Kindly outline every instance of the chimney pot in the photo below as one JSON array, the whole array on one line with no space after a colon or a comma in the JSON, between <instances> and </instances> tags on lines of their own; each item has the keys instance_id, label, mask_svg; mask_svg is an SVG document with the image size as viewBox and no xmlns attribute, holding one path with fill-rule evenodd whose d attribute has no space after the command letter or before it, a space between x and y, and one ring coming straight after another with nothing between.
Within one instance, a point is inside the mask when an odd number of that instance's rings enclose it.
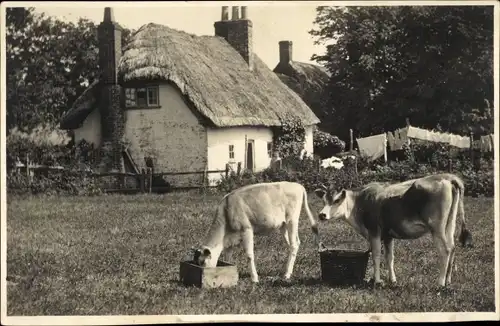
<instances>
[{"instance_id":1,"label":"chimney pot","mask_svg":"<svg viewBox=\"0 0 500 326\"><path fill-rule=\"evenodd\" d=\"M103 21L106 22L115 22L114 15L112 8L108 7L105 7L104 12L104 16Z\"/></svg>"},{"instance_id":2,"label":"chimney pot","mask_svg":"<svg viewBox=\"0 0 500 326\"><path fill-rule=\"evenodd\" d=\"M285 64L287 64L294 60L293 59L292 55L293 45L292 41L280 41L279 44L279 49L280 63Z\"/></svg>"},{"instance_id":3,"label":"chimney pot","mask_svg":"<svg viewBox=\"0 0 500 326\"><path fill-rule=\"evenodd\" d=\"M233 6L232 9L232 20L239 20L239 7L237 6Z\"/></svg>"},{"instance_id":4,"label":"chimney pot","mask_svg":"<svg viewBox=\"0 0 500 326\"><path fill-rule=\"evenodd\" d=\"M241 19L245 20L248 19L247 16L247 6L242 6L241 9Z\"/></svg>"},{"instance_id":5,"label":"chimney pot","mask_svg":"<svg viewBox=\"0 0 500 326\"><path fill-rule=\"evenodd\" d=\"M221 19L223 21L229 20L229 14L228 12L229 6L222 6Z\"/></svg>"}]
</instances>

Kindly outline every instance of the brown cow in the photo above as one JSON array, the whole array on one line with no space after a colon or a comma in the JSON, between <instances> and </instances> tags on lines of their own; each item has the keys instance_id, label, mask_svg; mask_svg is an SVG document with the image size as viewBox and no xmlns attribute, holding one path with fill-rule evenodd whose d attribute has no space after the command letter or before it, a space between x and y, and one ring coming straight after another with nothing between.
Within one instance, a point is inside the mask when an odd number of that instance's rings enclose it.
<instances>
[{"instance_id":1,"label":"brown cow","mask_svg":"<svg viewBox=\"0 0 500 326\"><path fill-rule=\"evenodd\" d=\"M457 213L459 214L462 225L459 240L463 246L472 245L472 236L465 226L464 209L463 205L464 185L462 180L458 176L451 174L437 174L393 184L377 182L370 183L357 189L336 191L323 186L314 192L324 201L324 206L319 215L319 220L325 220L341 218L348 222L355 230L370 242L374 267L373 281L381 284L380 273L381 246L384 242L385 258L389 268L390 281L396 283L394 268L393 239L417 239L430 232L440 257L439 268L440 273L438 281L439 286L445 286L451 282L451 275L455 251L455 244L454 237Z\"/></svg>"}]
</instances>

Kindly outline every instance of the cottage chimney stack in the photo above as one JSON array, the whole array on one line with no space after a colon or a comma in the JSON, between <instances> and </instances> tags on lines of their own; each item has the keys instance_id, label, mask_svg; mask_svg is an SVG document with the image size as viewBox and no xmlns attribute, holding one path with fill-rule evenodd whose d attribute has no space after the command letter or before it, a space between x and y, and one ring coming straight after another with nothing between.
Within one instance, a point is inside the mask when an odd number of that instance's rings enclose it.
<instances>
[{"instance_id":1,"label":"cottage chimney stack","mask_svg":"<svg viewBox=\"0 0 500 326\"><path fill-rule=\"evenodd\" d=\"M293 55L292 51L293 49L293 45L292 41L280 41L279 44L279 55L280 63L283 64L289 64L292 60L293 62Z\"/></svg>"},{"instance_id":2,"label":"cottage chimney stack","mask_svg":"<svg viewBox=\"0 0 500 326\"><path fill-rule=\"evenodd\" d=\"M221 17L221 21L225 21L229 20L229 6L222 6Z\"/></svg>"},{"instance_id":3,"label":"cottage chimney stack","mask_svg":"<svg viewBox=\"0 0 500 326\"><path fill-rule=\"evenodd\" d=\"M253 29L252 27L252 23L248 18L247 14L248 14L246 7L242 7L242 20L239 16L239 11L240 7L232 7L232 20L224 20L224 18L214 23L215 35L223 38L241 55L248 65L249 69L252 70L254 63L253 45L252 34Z\"/></svg>"},{"instance_id":4,"label":"cottage chimney stack","mask_svg":"<svg viewBox=\"0 0 500 326\"><path fill-rule=\"evenodd\" d=\"M247 6L242 6L241 9L241 18L242 20L246 20L248 19L247 16Z\"/></svg>"},{"instance_id":5,"label":"cottage chimney stack","mask_svg":"<svg viewBox=\"0 0 500 326\"><path fill-rule=\"evenodd\" d=\"M233 21L241 19L239 17L239 7L237 6L232 6L232 19Z\"/></svg>"},{"instance_id":6,"label":"cottage chimney stack","mask_svg":"<svg viewBox=\"0 0 500 326\"><path fill-rule=\"evenodd\" d=\"M103 21L99 24L98 29L99 66L100 72L100 93L98 102L101 120L101 133L102 137L101 150L101 169L104 171L123 171L124 167L123 165L121 141L123 140L124 132L125 116L122 107L122 90L118 80L119 70L118 71L122 50L121 40L122 28L115 22L112 8L105 7Z\"/></svg>"}]
</instances>

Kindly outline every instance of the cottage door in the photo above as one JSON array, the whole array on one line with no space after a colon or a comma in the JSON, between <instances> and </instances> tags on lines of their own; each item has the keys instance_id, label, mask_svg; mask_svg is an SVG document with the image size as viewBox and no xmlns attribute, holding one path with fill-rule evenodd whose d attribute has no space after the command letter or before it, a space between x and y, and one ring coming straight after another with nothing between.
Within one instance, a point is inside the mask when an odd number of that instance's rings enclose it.
<instances>
[{"instance_id":1,"label":"cottage door","mask_svg":"<svg viewBox=\"0 0 500 326\"><path fill-rule=\"evenodd\" d=\"M253 171L254 169L254 142L253 140L249 140L247 141L246 160L246 169Z\"/></svg>"}]
</instances>

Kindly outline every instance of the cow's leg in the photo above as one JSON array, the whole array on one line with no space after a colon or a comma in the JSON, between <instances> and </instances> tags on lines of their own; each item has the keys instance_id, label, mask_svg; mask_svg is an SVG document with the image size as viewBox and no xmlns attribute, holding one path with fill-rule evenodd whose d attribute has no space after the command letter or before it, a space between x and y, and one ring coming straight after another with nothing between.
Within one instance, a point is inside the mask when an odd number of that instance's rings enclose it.
<instances>
[{"instance_id":1,"label":"cow's leg","mask_svg":"<svg viewBox=\"0 0 500 326\"><path fill-rule=\"evenodd\" d=\"M284 277L286 279L290 279L291 275L293 271L294 265L300 244L300 240L298 234L298 223L290 221L287 225L289 240L289 255L287 263L286 271Z\"/></svg>"},{"instance_id":2,"label":"cow's leg","mask_svg":"<svg viewBox=\"0 0 500 326\"><path fill-rule=\"evenodd\" d=\"M235 248L235 246L232 246L224 249L225 253L224 254L226 261L231 262L232 260L233 255Z\"/></svg>"},{"instance_id":3,"label":"cow's leg","mask_svg":"<svg viewBox=\"0 0 500 326\"><path fill-rule=\"evenodd\" d=\"M370 236L370 243L372 256L374 272L373 277L375 285L376 284L381 284L382 282L380 276L380 271L381 249L381 238L378 236Z\"/></svg>"},{"instance_id":4,"label":"cow's leg","mask_svg":"<svg viewBox=\"0 0 500 326\"><path fill-rule=\"evenodd\" d=\"M455 247L453 244L451 247L451 250L448 262L446 277L446 285L450 285L451 283L451 277L454 261L455 251Z\"/></svg>"},{"instance_id":5,"label":"cow's leg","mask_svg":"<svg viewBox=\"0 0 500 326\"><path fill-rule=\"evenodd\" d=\"M448 286L451 282L451 276L454 262L455 254L455 240L454 238L456 226L457 211L459 203L457 203L457 207L451 208L451 212L446 228L446 238L447 246L451 251L449 255L446 276L446 283ZM456 200L460 200L460 196L458 194Z\"/></svg>"},{"instance_id":6,"label":"cow's leg","mask_svg":"<svg viewBox=\"0 0 500 326\"><path fill-rule=\"evenodd\" d=\"M390 282L394 284L397 282L396 277L394 269L394 240L391 238L384 238L384 246L385 260L389 270L389 274Z\"/></svg>"},{"instance_id":7,"label":"cow's leg","mask_svg":"<svg viewBox=\"0 0 500 326\"><path fill-rule=\"evenodd\" d=\"M244 249L246 253L249 265L251 276L252 281L256 283L260 281L259 280L255 264L254 249L254 235L252 230L250 229L246 229L243 233L242 237L243 239L243 243Z\"/></svg>"},{"instance_id":8,"label":"cow's leg","mask_svg":"<svg viewBox=\"0 0 500 326\"><path fill-rule=\"evenodd\" d=\"M284 236L287 246L289 246L290 245L288 233L287 227L286 223L284 223L281 228L280 230L282 235Z\"/></svg>"},{"instance_id":9,"label":"cow's leg","mask_svg":"<svg viewBox=\"0 0 500 326\"><path fill-rule=\"evenodd\" d=\"M438 285L444 287L445 285L448 264L451 252L451 248L449 248L446 239L444 232L440 230L433 233L433 240L437 249L439 257L439 272Z\"/></svg>"},{"instance_id":10,"label":"cow's leg","mask_svg":"<svg viewBox=\"0 0 500 326\"><path fill-rule=\"evenodd\" d=\"M446 232L446 239L447 247L450 251L449 255L448 260L446 275L446 283L448 286L451 282L451 276L454 262L455 254L455 242L454 238L455 230L455 221L451 221L448 226Z\"/></svg>"}]
</instances>

